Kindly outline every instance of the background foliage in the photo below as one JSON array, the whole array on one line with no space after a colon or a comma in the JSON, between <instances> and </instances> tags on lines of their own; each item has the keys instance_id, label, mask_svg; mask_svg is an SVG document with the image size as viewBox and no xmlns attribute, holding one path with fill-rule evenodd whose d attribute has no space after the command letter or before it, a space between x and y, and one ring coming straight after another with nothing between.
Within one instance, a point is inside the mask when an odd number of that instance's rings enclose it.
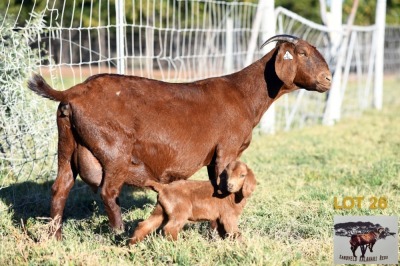
<instances>
[{"instance_id":1,"label":"background foliage","mask_svg":"<svg viewBox=\"0 0 400 266\"><path fill-rule=\"evenodd\" d=\"M115 0L108 0L109 5L105 8L105 3L99 11L100 1L92 1L79 0L73 1L49 0L47 6L51 9L57 9L61 10L64 5L66 10L75 10L75 12L65 12L64 17L64 21L75 21L71 24L77 24L82 23L82 26L97 26L101 24L106 25L109 19L112 24L115 20ZM306 18L321 24L320 9L320 0L304 0L300 1L294 0L275 0L275 6L282 6ZM19 14L18 22L21 26L29 18L29 14L32 10L41 11L46 7L47 0L25 0L21 9L22 0L9 0L0 2L0 14L6 11L8 4L10 13ZM146 16L150 14L140 14L140 2L144 6L156 4L153 10L157 13L166 14L165 9L174 5L178 5L179 0L165 1L155 1L151 0L135 1L131 1L127 0L125 8L127 21L131 21L138 16ZM376 1L360 0L358 10L355 21L355 25L369 25L374 24L375 16ZM387 9L386 22L390 25L400 25L400 0L387 0ZM344 0L343 7L343 18L345 23L352 6L354 0ZM249 2L258 3L258 0L243 0L237 2ZM184 8L180 17L185 18ZM80 20L81 13L84 13L84 20ZM90 13L91 5L96 12ZM90 22L90 15L94 19ZM189 6L191 1L186 1ZM110 11L111 17L107 18ZM230 0L226 2L234 2L234 0ZM67 27L72 25L63 25Z\"/></svg>"},{"instance_id":2,"label":"background foliage","mask_svg":"<svg viewBox=\"0 0 400 266\"><path fill-rule=\"evenodd\" d=\"M33 13L26 27L19 30L14 30L13 25L14 19L10 16L3 20L0 14L0 20L3 24L0 28L0 143L0 187L7 173L11 179L20 175L26 178L33 169L39 170L40 166L31 166L30 164L40 158L47 157L50 143L49 140L55 137L53 131L49 132L47 124L53 121L49 107L52 103L38 98L31 93L27 93L26 81L33 71L36 71L42 60L47 58L45 55L39 56L43 49L34 48L30 45L37 37L44 33L44 23L42 14ZM46 151L43 155L40 151ZM6 160L12 157L12 160Z\"/></svg>"}]
</instances>

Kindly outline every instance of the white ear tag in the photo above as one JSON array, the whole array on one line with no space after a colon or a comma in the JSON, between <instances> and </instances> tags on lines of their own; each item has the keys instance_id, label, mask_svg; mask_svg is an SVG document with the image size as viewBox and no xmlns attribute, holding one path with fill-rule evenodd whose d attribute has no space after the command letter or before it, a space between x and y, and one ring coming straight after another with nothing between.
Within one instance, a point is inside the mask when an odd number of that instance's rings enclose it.
<instances>
[{"instance_id":1,"label":"white ear tag","mask_svg":"<svg viewBox=\"0 0 400 266\"><path fill-rule=\"evenodd\" d=\"M293 58L293 56L288 52L290 51L286 51L286 52L283 58L285 60L292 60Z\"/></svg>"}]
</instances>

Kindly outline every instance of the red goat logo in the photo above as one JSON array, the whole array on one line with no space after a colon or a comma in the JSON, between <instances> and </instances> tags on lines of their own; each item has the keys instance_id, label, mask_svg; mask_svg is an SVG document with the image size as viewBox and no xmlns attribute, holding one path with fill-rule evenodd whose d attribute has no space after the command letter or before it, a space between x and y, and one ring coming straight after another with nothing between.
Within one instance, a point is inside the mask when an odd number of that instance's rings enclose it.
<instances>
[{"instance_id":1,"label":"red goat logo","mask_svg":"<svg viewBox=\"0 0 400 266\"><path fill-rule=\"evenodd\" d=\"M373 247L376 242L380 237L381 233L384 231L384 227L379 227L379 228L373 231L367 233L361 234L352 235L350 239L350 245L351 245L350 249L352 250L353 254L354 257L358 257L355 254L356 249L360 246L361 252L362 253L361 257L363 258L365 255L367 248L369 248L371 253L372 251L373 253Z\"/></svg>"}]
</instances>

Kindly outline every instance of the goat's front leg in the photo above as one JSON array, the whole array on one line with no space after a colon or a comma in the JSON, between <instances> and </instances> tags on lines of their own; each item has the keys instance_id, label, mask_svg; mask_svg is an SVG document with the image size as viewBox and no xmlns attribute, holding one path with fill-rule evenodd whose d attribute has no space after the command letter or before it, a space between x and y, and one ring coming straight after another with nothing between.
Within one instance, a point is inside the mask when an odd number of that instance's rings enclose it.
<instances>
[{"instance_id":1,"label":"goat's front leg","mask_svg":"<svg viewBox=\"0 0 400 266\"><path fill-rule=\"evenodd\" d=\"M362 255L361 256L363 259L365 257L365 253L367 249L368 248L364 245L361 245L360 247Z\"/></svg>"},{"instance_id":2,"label":"goat's front leg","mask_svg":"<svg viewBox=\"0 0 400 266\"><path fill-rule=\"evenodd\" d=\"M223 225L219 220L212 220L214 221L210 221L210 227L212 231L216 230L218 233L220 237L224 238L226 235L227 234Z\"/></svg>"},{"instance_id":3,"label":"goat's front leg","mask_svg":"<svg viewBox=\"0 0 400 266\"><path fill-rule=\"evenodd\" d=\"M209 179L211 183L215 189L216 190L218 190L217 175L216 176L215 164L211 164L207 166L207 170L209 178Z\"/></svg>"},{"instance_id":4,"label":"goat's front leg","mask_svg":"<svg viewBox=\"0 0 400 266\"><path fill-rule=\"evenodd\" d=\"M226 232L225 237L236 239L241 239L241 234L238 227L238 218L232 215L228 215L221 218L220 222L223 227L223 228L225 231Z\"/></svg>"},{"instance_id":5,"label":"goat's front leg","mask_svg":"<svg viewBox=\"0 0 400 266\"><path fill-rule=\"evenodd\" d=\"M366 246L369 246L370 251L373 252L373 249L372 249L375 243L371 243Z\"/></svg>"},{"instance_id":6,"label":"goat's front leg","mask_svg":"<svg viewBox=\"0 0 400 266\"><path fill-rule=\"evenodd\" d=\"M215 193L218 194L218 190L222 189L221 188L220 186L221 184L221 175L229 163L237 159L237 152L230 149L226 149L221 146L223 145L219 145L216 149L213 158L211 162L207 167L208 175L211 183L214 187L215 189Z\"/></svg>"}]
</instances>

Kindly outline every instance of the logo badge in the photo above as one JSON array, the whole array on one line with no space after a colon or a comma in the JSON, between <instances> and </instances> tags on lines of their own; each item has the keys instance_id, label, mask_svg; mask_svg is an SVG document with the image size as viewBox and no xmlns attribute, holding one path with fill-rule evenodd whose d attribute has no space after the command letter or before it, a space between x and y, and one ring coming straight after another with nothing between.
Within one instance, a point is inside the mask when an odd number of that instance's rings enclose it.
<instances>
[{"instance_id":1,"label":"logo badge","mask_svg":"<svg viewBox=\"0 0 400 266\"><path fill-rule=\"evenodd\" d=\"M398 218L395 216L334 216L334 264L398 264Z\"/></svg>"}]
</instances>

